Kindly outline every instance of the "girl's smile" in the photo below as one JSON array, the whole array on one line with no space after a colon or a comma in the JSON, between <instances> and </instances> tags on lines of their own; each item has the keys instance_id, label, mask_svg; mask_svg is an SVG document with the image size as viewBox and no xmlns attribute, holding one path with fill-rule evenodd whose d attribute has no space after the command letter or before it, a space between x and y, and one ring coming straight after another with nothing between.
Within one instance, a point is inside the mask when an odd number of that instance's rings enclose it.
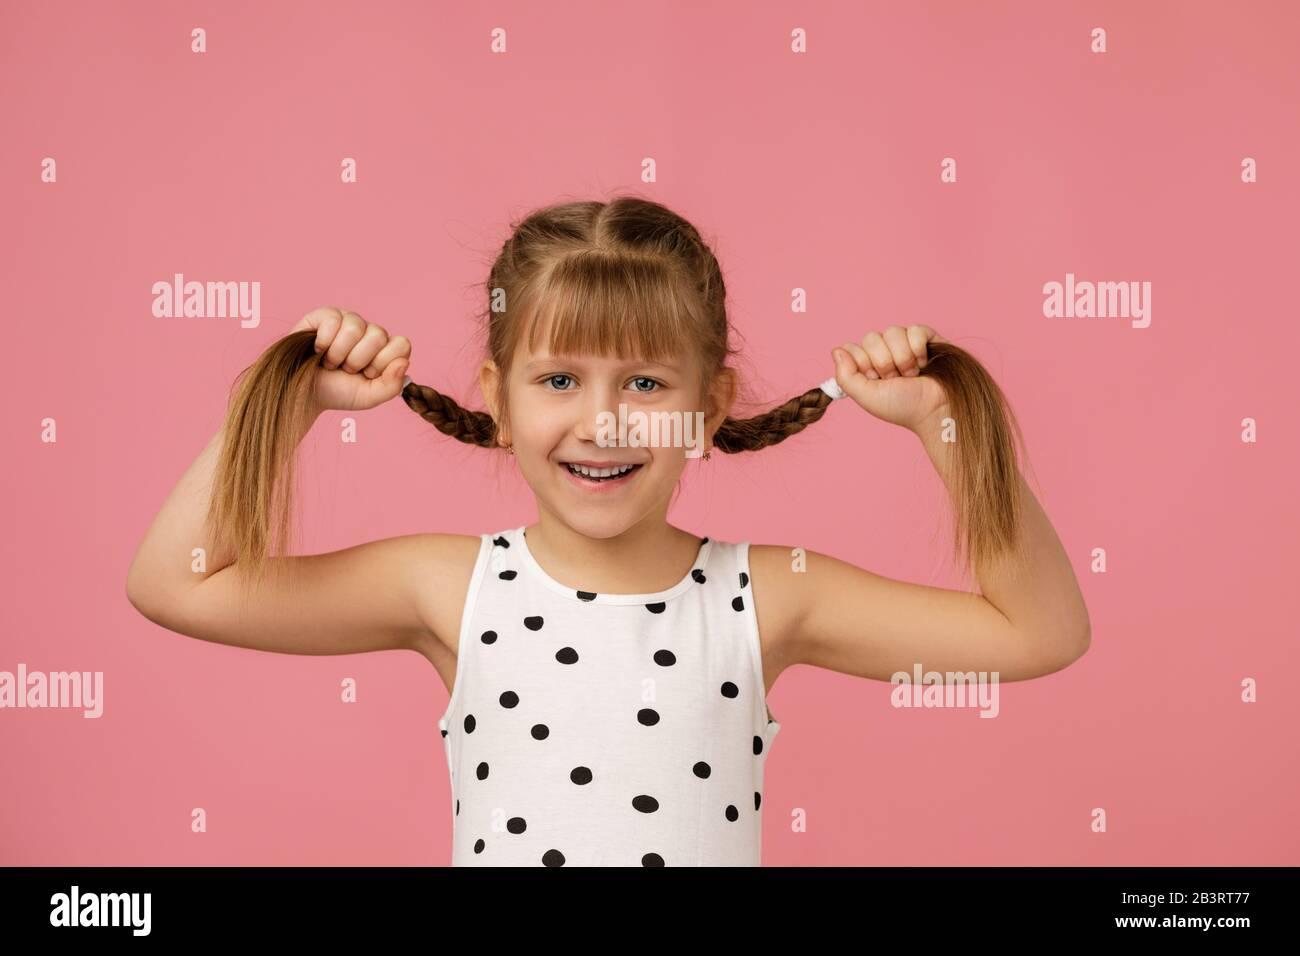
<instances>
[{"instance_id":1,"label":"girl's smile","mask_svg":"<svg viewBox=\"0 0 1300 956\"><path fill-rule=\"evenodd\" d=\"M613 493L633 482L643 466L639 464L629 466L621 465L602 468L592 468L582 465L561 462L557 465L563 472L570 484L584 494L608 494Z\"/></svg>"}]
</instances>

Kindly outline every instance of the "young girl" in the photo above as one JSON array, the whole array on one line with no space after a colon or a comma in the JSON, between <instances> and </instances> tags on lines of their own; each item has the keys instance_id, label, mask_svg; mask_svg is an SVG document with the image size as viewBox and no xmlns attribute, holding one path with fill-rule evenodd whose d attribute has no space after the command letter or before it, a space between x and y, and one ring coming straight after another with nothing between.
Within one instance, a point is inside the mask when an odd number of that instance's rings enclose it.
<instances>
[{"instance_id":1,"label":"young girl","mask_svg":"<svg viewBox=\"0 0 1300 956\"><path fill-rule=\"evenodd\" d=\"M1060 670L1089 646L1089 618L1067 555L1017 467L1007 408L998 387L972 357L925 326L893 326L833 351L835 377L763 415L730 418L738 388L720 265L691 224L658 203L626 197L545 207L518 222L487 277L487 354L479 379L490 412L470 412L442 393L406 379L411 343L347 310L314 310L240 377L224 425L172 492L141 544L128 576L128 596L142 614L166 628L204 640L287 653L338 654L398 648L418 650L436 667L451 695L441 721L453 802L453 865L758 865L764 762L780 727L766 706L766 694L785 667L807 664L886 682L897 670L984 671L1018 681ZM981 595L896 581L803 548L714 540L669 525L666 515L684 468L698 453L678 442L613 440L601 423L623 410L703 421L703 458L774 445L820 419L833 399L846 396L870 414L915 432L955 501L956 545L978 577ZM317 555L271 557L287 540L294 449L323 409L369 409L398 395L445 435L512 454L537 500L537 522L481 535L414 534ZM195 572L193 549L202 546L207 564Z\"/></svg>"}]
</instances>

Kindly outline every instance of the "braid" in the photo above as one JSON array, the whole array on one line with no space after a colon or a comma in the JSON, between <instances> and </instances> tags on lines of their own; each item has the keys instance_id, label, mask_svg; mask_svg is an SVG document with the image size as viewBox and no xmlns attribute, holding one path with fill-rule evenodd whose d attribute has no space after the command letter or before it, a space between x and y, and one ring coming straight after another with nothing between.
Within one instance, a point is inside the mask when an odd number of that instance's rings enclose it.
<instances>
[{"instance_id":1,"label":"braid","mask_svg":"<svg viewBox=\"0 0 1300 956\"><path fill-rule=\"evenodd\" d=\"M833 399L822 386L810 390L760 415L746 419L726 418L714 435L714 447L725 453L755 451L778 443L821 419ZM454 400L430 387L410 382L402 391L402 397L410 408L445 434L467 443L487 447L496 447L497 426L490 414L465 409Z\"/></svg>"},{"instance_id":2,"label":"braid","mask_svg":"<svg viewBox=\"0 0 1300 956\"><path fill-rule=\"evenodd\" d=\"M758 450L779 443L822 418L827 408L834 399L820 386L791 399L783 404L755 417L740 420L728 417L719 427L714 436L714 446L724 453Z\"/></svg>"},{"instance_id":3,"label":"braid","mask_svg":"<svg viewBox=\"0 0 1300 956\"><path fill-rule=\"evenodd\" d=\"M489 413L468 410L462 407L454 400L430 387L409 382L400 394L410 408L445 434L467 443L487 447L495 447L497 430L495 422Z\"/></svg>"}]
</instances>

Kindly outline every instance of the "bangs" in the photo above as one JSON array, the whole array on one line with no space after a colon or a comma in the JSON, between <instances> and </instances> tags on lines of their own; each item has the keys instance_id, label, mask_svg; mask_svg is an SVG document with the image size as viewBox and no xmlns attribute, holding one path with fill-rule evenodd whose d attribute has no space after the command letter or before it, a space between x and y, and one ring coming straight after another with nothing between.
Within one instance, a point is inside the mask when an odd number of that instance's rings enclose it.
<instances>
[{"instance_id":1,"label":"bangs","mask_svg":"<svg viewBox=\"0 0 1300 956\"><path fill-rule=\"evenodd\" d=\"M530 350L535 353L542 339L553 356L582 355L671 363L695 348L693 322L698 321L692 310L692 297L681 276L662 262L599 251L563 255L550 270L543 270L527 291L521 309L532 317L525 336Z\"/></svg>"}]
</instances>

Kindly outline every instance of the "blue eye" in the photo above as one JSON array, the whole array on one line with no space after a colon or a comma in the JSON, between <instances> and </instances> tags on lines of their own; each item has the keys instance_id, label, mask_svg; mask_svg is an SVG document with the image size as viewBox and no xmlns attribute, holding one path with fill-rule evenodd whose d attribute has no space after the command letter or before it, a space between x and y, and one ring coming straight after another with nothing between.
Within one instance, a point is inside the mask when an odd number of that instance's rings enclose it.
<instances>
[{"instance_id":1,"label":"blue eye","mask_svg":"<svg viewBox=\"0 0 1300 956\"><path fill-rule=\"evenodd\" d=\"M633 382L644 382L648 383L653 387L645 388L634 388L633 390L643 394L649 394L663 386L657 380L647 377L638 377L631 380ZM572 376L562 373L558 373L547 377L542 381L554 391L564 391L571 390L563 387L555 388L552 383L557 379L560 379L572 381Z\"/></svg>"}]
</instances>

